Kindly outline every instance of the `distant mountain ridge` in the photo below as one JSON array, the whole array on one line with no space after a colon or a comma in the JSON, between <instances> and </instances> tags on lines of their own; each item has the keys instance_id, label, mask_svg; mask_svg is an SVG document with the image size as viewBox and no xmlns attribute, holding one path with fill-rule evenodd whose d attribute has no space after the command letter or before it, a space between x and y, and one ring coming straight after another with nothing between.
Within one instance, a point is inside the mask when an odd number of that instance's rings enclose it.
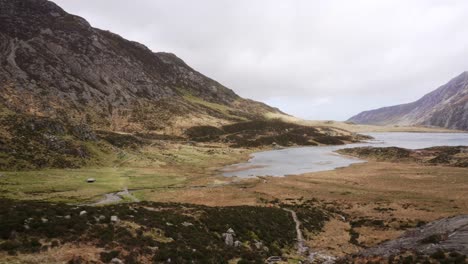
<instances>
[{"instance_id":1,"label":"distant mountain ridge","mask_svg":"<svg viewBox=\"0 0 468 264\"><path fill-rule=\"evenodd\" d=\"M362 112L350 118L348 121L361 124L390 125L418 125L443 127L453 129L468 130L468 73L466 71L451 80L446 84L427 94L415 102L376 109Z\"/></svg>"},{"instance_id":2,"label":"distant mountain ridge","mask_svg":"<svg viewBox=\"0 0 468 264\"><path fill-rule=\"evenodd\" d=\"M260 119L268 112L281 113L278 109L270 107L265 104L242 98L226 87L194 70L174 54L159 52L155 53L142 44L127 40L111 32L94 28L83 18L69 14L52 2L44 0L0 0L0 110L36 116L56 118L89 124L96 129L109 129L123 131L160 130L169 127L189 127L194 124L220 124L237 121Z\"/></svg>"}]
</instances>

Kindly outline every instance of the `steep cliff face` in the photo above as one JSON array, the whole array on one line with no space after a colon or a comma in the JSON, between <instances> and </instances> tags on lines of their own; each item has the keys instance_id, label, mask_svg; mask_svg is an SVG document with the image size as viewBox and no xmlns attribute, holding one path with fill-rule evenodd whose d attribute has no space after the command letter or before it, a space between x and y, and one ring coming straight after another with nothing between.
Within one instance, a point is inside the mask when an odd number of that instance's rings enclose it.
<instances>
[{"instance_id":1,"label":"steep cliff face","mask_svg":"<svg viewBox=\"0 0 468 264\"><path fill-rule=\"evenodd\" d=\"M123 38L110 32L94 28L84 19L67 13L55 4L45 0L0 0L0 108L23 114L55 118L89 124L95 128L129 131L166 129L168 127L182 127L194 124L209 124L262 118L265 113L280 111L264 104L239 97L231 90L194 70L172 53L155 53L143 45Z\"/></svg>"},{"instance_id":2,"label":"steep cliff face","mask_svg":"<svg viewBox=\"0 0 468 264\"><path fill-rule=\"evenodd\" d=\"M468 130L468 72L464 72L447 83L416 101L411 103L381 108L375 110L365 111L355 116L351 117L348 121L363 124L368 124L387 125L391 124L402 125L414 125L437 126L455 129Z\"/></svg>"}]
</instances>

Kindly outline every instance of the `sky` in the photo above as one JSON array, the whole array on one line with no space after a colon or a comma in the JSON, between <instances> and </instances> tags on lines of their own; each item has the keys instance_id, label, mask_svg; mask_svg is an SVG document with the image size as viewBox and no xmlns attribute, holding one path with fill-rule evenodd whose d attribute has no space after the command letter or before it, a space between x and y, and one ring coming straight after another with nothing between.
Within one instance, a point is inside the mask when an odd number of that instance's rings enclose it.
<instances>
[{"instance_id":1,"label":"sky","mask_svg":"<svg viewBox=\"0 0 468 264\"><path fill-rule=\"evenodd\" d=\"M296 0L199 0L195 1L171 0L53 0L68 12L83 17L95 27L111 31L131 40L140 42L155 52L162 51L174 53L196 70L232 89L241 96L267 103L297 117L314 120L344 120L364 110L414 101L468 69L468 1L462 0Z\"/></svg>"}]
</instances>

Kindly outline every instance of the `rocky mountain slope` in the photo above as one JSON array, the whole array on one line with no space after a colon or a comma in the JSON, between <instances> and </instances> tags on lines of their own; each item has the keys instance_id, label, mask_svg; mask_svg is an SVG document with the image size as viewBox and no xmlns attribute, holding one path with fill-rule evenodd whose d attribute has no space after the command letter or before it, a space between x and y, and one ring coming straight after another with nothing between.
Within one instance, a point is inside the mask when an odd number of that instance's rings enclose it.
<instances>
[{"instance_id":1,"label":"rocky mountain slope","mask_svg":"<svg viewBox=\"0 0 468 264\"><path fill-rule=\"evenodd\" d=\"M111 32L94 28L83 18L69 14L54 3L46 0L0 0L0 170L24 170L50 167L59 168L74 168L88 165L105 166L128 151L135 151L144 146L156 144L158 140L177 141L195 140L186 131L197 131L209 134L197 134L196 141L206 141L207 136L214 141L244 147L259 147L275 143L287 145L304 144L337 144L343 141L333 138L344 136L343 140L358 140L348 132L334 129L306 129L309 134L290 124L267 121L267 116L285 116L281 111L262 103L242 98L226 87L194 70L174 54L159 52L155 53L142 44L127 40ZM236 134L226 131L212 138L210 132L219 130L228 125L234 125Z\"/></svg>"},{"instance_id":2,"label":"rocky mountain slope","mask_svg":"<svg viewBox=\"0 0 468 264\"><path fill-rule=\"evenodd\" d=\"M167 128L188 127L194 124L222 124L232 121L238 121L262 118L265 113L273 112L278 114L278 110L261 103L241 98L230 89L194 70L174 54L159 52L155 53L142 44L127 40L111 32L94 28L83 18L69 14L54 3L44 0L0 0L0 112L11 112L33 116L49 117L79 123L85 123L95 128L132 132L144 130L167 130Z\"/></svg>"},{"instance_id":3,"label":"rocky mountain slope","mask_svg":"<svg viewBox=\"0 0 468 264\"><path fill-rule=\"evenodd\" d=\"M431 92L415 102L382 108L363 112L350 118L349 121L361 124L394 125L414 125L435 126L449 128L453 129L468 130L468 72L464 72L451 80L446 84Z\"/></svg>"}]
</instances>

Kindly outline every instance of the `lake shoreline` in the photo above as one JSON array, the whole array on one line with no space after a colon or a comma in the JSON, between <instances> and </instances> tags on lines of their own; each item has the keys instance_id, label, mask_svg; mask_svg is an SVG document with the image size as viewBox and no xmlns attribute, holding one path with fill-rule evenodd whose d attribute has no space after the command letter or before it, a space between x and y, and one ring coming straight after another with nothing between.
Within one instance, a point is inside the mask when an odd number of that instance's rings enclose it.
<instances>
[{"instance_id":1,"label":"lake shoreline","mask_svg":"<svg viewBox=\"0 0 468 264\"><path fill-rule=\"evenodd\" d=\"M364 134L375 139L359 143L353 143L335 146L297 146L276 150L268 150L251 153L247 161L226 166L219 171L223 176L228 177L250 178L260 176L271 176L276 177L330 170L348 166L355 163L367 162L361 157L353 157L341 155L340 150L344 149L369 146L376 147L382 147L397 146L405 148L414 149L437 146L450 146L459 145L459 142L468 142L468 134L462 133L431 133L397 132L378 132ZM339 154L333 157L333 153Z\"/></svg>"}]
</instances>

